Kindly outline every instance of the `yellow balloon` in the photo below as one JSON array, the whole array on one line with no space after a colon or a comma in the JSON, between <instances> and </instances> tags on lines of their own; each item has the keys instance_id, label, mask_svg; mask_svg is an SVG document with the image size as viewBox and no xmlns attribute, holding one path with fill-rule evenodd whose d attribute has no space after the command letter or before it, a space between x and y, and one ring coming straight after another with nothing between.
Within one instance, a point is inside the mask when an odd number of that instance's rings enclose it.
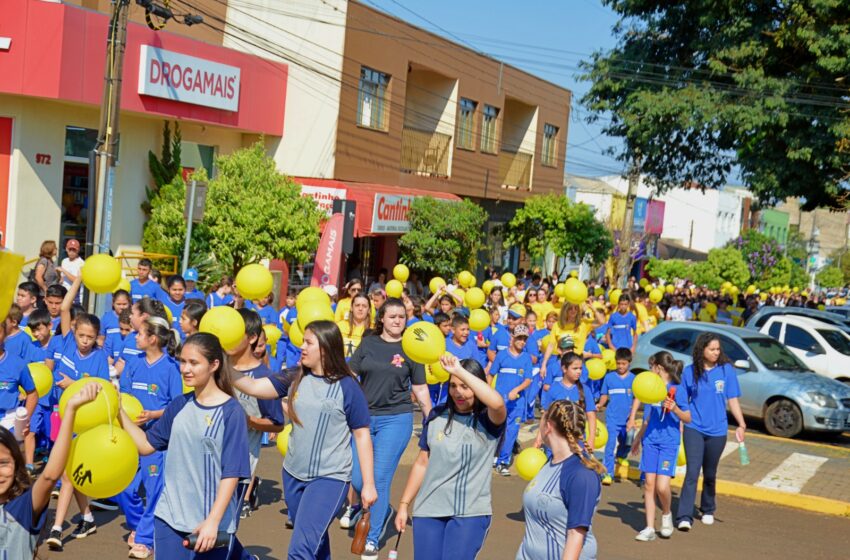
<instances>
[{"instance_id":1,"label":"yellow balloon","mask_svg":"<svg viewBox=\"0 0 850 560\"><path fill-rule=\"evenodd\" d=\"M665 291L669 294L673 294L675 291L675 286L671 284L669 284L665 286Z\"/></svg>"},{"instance_id":2,"label":"yellow balloon","mask_svg":"<svg viewBox=\"0 0 850 560\"><path fill-rule=\"evenodd\" d=\"M473 287L468 290L464 296L465 305L470 309L477 309L483 306L486 300L486 296L481 288Z\"/></svg>"},{"instance_id":3,"label":"yellow balloon","mask_svg":"<svg viewBox=\"0 0 850 560\"><path fill-rule=\"evenodd\" d=\"M138 417L144 409L143 405L141 403L136 397L128 393L121 393L120 399L121 407L130 419L135 422Z\"/></svg>"},{"instance_id":4,"label":"yellow balloon","mask_svg":"<svg viewBox=\"0 0 850 560\"><path fill-rule=\"evenodd\" d=\"M24 256L5 251L0 251L0 322L5 321L10 307L15 299L17 286L19 277L24 264Z\"/></svg>"},{"instance_id":5,"label":"yellow balloon","mask_svg":"<svg viewBox=\"0 0 850 560\"><path fill-rule=\"evenodd\" d=\"M633 381L632 390L635 397L644 404L655 404L664 400L667 394L667 389L665 383L659 375L650 371L644 371L636 376Z\"/></svg>"},{"instance_id":6,"label":"yellow balloon","mask_svg":"<svg viewBox=\"0 0 850 560\"><path fill-rule=\"evenodd\" d=\"M326 305L330 305L331 301L327 293L322 288L310 286L304 289L300 292L296 298L296 309L299 313L302 307L309 302L320 301Z\"/></svg>"},{"instance_id":7,"label":"yellow balloon","mask_svg":"<svg viewBox=\"0 0 850 560\"><path fill-rule=\"evenodd\" d=\"M548 460L545 453L539 448L531 447L523 450L517 455L515 463L519 476L526 481L531 481L539 472Z\"/></svg>"},{"instance_id":8,"label":"yellow balloon","mask_svg":"<svg viewBox=\"0 0 850 560\"><path fill-rule=\"evenodd\" d=\"M80 434L102 424L111 424L118 414L118 395L116 389L109 381L99 378L85 377L74 382L64 390L59 402L59 411L60 417L64 418L66 406L71 397L82 389L87 383L94 382L99 383L102 388L94 400L79 407L75 413L74 422L74 432Z\"/></svg>"},{"instance_id":9,"label":"yellow balloon","mask_svg":"<svg viewBox=\"0 0 850 560\"><path fill-rule=\"evenodd\" d=\"M73 440L66 466L66 473L77 490L90 497L100 499L115 496L129 486L136 474L139 464L139 455L136 447L129 434L122 429L111 425L100 425L80 434Z\"/></svg>"},{"instance_id":10,"label":"yellow balloon","mask_svg":"<svg viewBox=\"0 0 850 560\"><path fill-rule=\"evenodd\" d=\"M241 268L237 274L235 280L236 287L244 299L255 300L264 298L270 294L273 288L273 277L270 271L262 265L258 264L250 264Z\"/></svg>"},{"instance_id":11,"label":"yellow balloon","mask_svg":"<svg viewBox=\"0 0 850 560\"><path fill-rule=\"evenodd\" d=\"M393 279L386 283L385 290L388 297L401 298L403 293L403 285L399 280Z\"/></svg>"},{"instance_id":12,"label":"yellow balloon","mask_svg":"<svg viewBox=\"0 0 850 560\"><path fill-rule=\"evenodd\" d=\"M608 371L616 369L616 354L614 350L608 349L602 349L602 359Z\"/></svg>"},{"instance_id":13,"label":"yellow balloon","mask_svg":"<svg viewBox=\"0 0 850 560\"><path fill-rule=\"evenodd\" d=\"M764 292L761 292L759 295L760 299L763 301L767 300L768 296L768 293Z\"/></svg>"},{"instance_id":14,"label":"yellow balloon","mask_svg":"<svg viewBox=\"0 0 850 560\"><path fill-rule=\"evenodd\" d=\"M606 427L603 422L597 421L596 424L596 432L594 444L594 449L603 449L607 443L609 435ZM585 440L589 439L589 427L586 423L585 428Z\"/></svg>"},{"instance_id":15,"label":"yellow balloon","mask_svg":"<svg viewBox=\"0 0 850 560\"><path fill-rule=\"evenodd\" d=\"M214 335L218 338L221 345L225 350L231 350L237 347L241 342L245 334L245 323L238 311L231 307L227 306L216 306L205 313L201 320L199 327L199 331L209 333Z\"/></svg>"},{"instance_id":16,"label":"yellow balloon","mask_svg":"<svg viewBox=\"0 0 850 560\"><path fill-rule=\"evenodd\" d=\"M653 288L649 294L649 298L652 303L659 303L663 298L663 292L657 288Z\"/></svg>"},{"instance_id":17,"label":"yellow balloon","mask_svg":"<svg viewBox=\"0 0 850 560\"><path fill-rule=\"evenodd\" d=\"M818 304L817 309L821 311L824 311L825 309L825 305L823 304Z\"/></svg>"},{"instance_id":18,"label":"yellow balloon","mask_svg":"<svg viewBox=\"0 0 850 560\"><path fill-rule=\"evenodd\" d=\"M410 272L407 266L403 264L397 264L393 269L393 277L400 282L403 283L407 282Z\"/></svg>"},{"instance_id":19,"label":"yellow balloon","mask_svg":"<svg viewBox=\"0 0 850 560\"><path fill-rule=\"evenodd\" d=\"M509 289L515 286L517 281L515 275L509 272L505 272L501 277L501 281L502 285Z\"/></svg>"},{"instance_id":20,"label":"yellow balloon","mask_svg":"<svg viewBox=\"0 0 850 560\"><path fill-rule=\"evenodd\" d=\"M717 305L713 302L708 302L705 304L705 308L712 316L716 316L717 310Z\"/></svg>"},{"instance_id":21,"label":"yellow balloon","mask_svg":"<svg viewBox=\"0 0 850 560\"><path fill-rule=\"evenodd\" d=\"M333 311L329 305L321 304L318 302L310 302L310 305L306 304L302 309L298 311L296 320L303 333L311 322L318 321L334 321L335 317Z\"/></svg>"},{"instance_id":22,"label":"yellow balloon","mask_svg":"<svg viewBox=\"0 0 850 560\"><path fill-rule=\"evenodd\" d=\"M481 288L485 294L485 295L489 296L495 286L492 280L487 280L482 283L482 284Z\"/></svg>"},{"instance_id":23,"label":"yellow balloon","mask_svg":"<svg viewBox=\"0 0 850 560\"><path fill-rule=\"evenodd\" d=\"M438 360L445 352L445 337L440 330L435 324L424 321L419 321L406 328L402 337L402 347L406 355L415 362L422 364L432 364Z\"/></svg>"},{"instance_id":24,"label":"yellow balloon","mask_svg":"<svg viewBox=\"0 0 850 560\"><path fill-rule=\"evenodd\" d=\"M729 291L728 290L732 287L732 283L728 281L726 281L721 284L721 289Z\"/></svg>"},{"instance_id":25,"label":"yellow balloon","mask_svg":"<svg viewBox=\"0 0 850 560\"><path fill-rule=\"evenodd\" d=\"M39 397L40 398L48 394L53 386L54 381L52 372L44 363L40 362L29 363L28 367L30 374L36 387L36 391Z\"/></svg>"},{"instance_id":26,"label":"yellow balloon","mask_svg":"<svg viewBox=\"0 0 850 560\"><path fill-rule=\"evenodd\" d=\"M471 287L475 285L475 276L470 272L465 270L458 273L458 281L461 287L467 288Z\"/></svg>"},{"instance_id":27,"label":"yellow balloon","mask_svg":"<svg viewBox=\"0 0 850 560\"><path fill-rule=\"evenodd\" d=\"M757 289L755 285L752 284L747 287L746 292L747 295L751 295L756 292L756 288Z\"/></svg>"},{"instance_id":28,"label":"yellow balloon","mask_svg":"<svg viewBox=\"0 0 850 560\"><path fill-rule=\"evenodd\" d=\"M289 331L289 335L290 341L295 347L300 347L303 343L303 332L299 325L298 321L294 321L291 326Z\"/></svg>"},{"instance_id":29,"label":"yellow balloon","mask_svg":"<svg viewBox=\"0 0 850 560\"><path fill-rule=\"evenodd\" d=\"M677 456L677 466L685 466L687 462L686 459L686 453L683 441L680 440L679 450Z\"/></svg>"},{"instance_id":30,"label":"yellow balloon","mask_svg":"<svg viewBox=\"0 0 850 560\"><path fill-rule=\"evenodd\" d=\"M100 253L89 257L85 259L81 272L82 279L84 286L92 292L102 294L114 292L121 280L121 266L118 260L106 253Z\"/></svg>"},{"instance_id":31,"label":"yellow balloon","mask_svg":"<svg viewBox=\"0 0 850 560\"><path fill-rule=\"evenodd\" d=\"M487 311L479 308L480 309L474 309L470 312L469 323L470 329L477 332L483 331L490 325L490 319Z\"/></svg>"},{"instance_id":32,"label":"yellow balloon","mask_svg":"<svg viewBox=\"0 0 850 560\"><path fill-rule=\"evenodd\" d=\"M588 296L588 291L586 285L576 278L569 278L564 285L564 298L570 303L578 305L584 302Z\"/></svg>"},{"instance_id":33,"label":"yellow balloon","mask_svg":"<svg viewBox=\"0 0 850 560\"><path fill-rule=\"evenodd\" d=\"M443 383L449 380L450 376L449 372L445 370L442 366L439 361L426 365L426 376L430 373L431 378L435 379L439 383Z\"/></svg>"},{"instance_id":34,"label":"yellow balloon","mask_svg":"<svg viewBox=\"0 0 850 560\"><path fill-rule=\"evenodd\" d=\"M277 435L276 442L276 446L281 455L285 457L288 449L289 438L293 428L293 426L291 423L286 425L282 431Z\"/></svg>"},{"instance_id":35,"label":"yellow balloon","mask_svg":"<svg viewBox=\"0 0 850 560\"><path fill-rule=\"evenodd\" d=\"M187 385L183 381L182 386L182 392L183 394L187 394L194 391L194 388Z\"/></svg>"},{"instance_id":36,"label":"yellow balloon","mask_svg":"<svg viewBox=\"0 0 850 560\"><path fill-rule=\"evenodd\" d=\"M131 288L130 281L126 278L122 277L117 286L115 290L115 291L122 290L129 292L130 292Z\"/></svg>"},{"instance_id":37,"label":"yellow balloon","mask_svg":"<svg viewBox=\"0 0 850 560\"><path fill-rule=\"evenodd\" d=\"M599 297L604 295L605 292L604 288L598 286L594 288L594 293L595 297Z\"/></svg>"},{"instance_id":38,"label":"yellow balloon","mask_svg":"<svg viewBox=\"0 0 850 560\"><path fill-rule=\"evenodd\" d=\"M270 324L266 324L262 326L266 336L267 344L271 346L271 347L275 347L282 336L282 332L276 325Z\"/></svg>"},{"instance_id":39,"label":"yellow balloon","mask_svg":"<svg viewBox=\"0 0 850 560\"><path fill-rule=\"evenodd\" d=\"M435 293L442 287L447 285L444 279L440 277L433 277L429 283L429 288L431 293Z\"/></svg>"},{"instance_id":40,"label":"yellow balloon","mask_svg":"<svg viewBox=\"0 0 850 560\"><path fill-rule=\"evenodd\" d=\"M168 306L164 306L164 310L168 322L170 326L171 325L173 324L173 315L169 307Z\"/></svg>"},{"instance_id":41,"label":"yellow balloon","mask_svg":"<svg viewBox=\"0 0 850 560\"><path fill-rule=\"evenodd\" d=\"M578 271L576 270L572 270L571 272L570 270L569 276L572 277L577 278L578 276Z\"/></svg>"},{"instance_id":42,"label":"yellow balloon","mask_svg":"<svg viewBox=\"0 0 850 560\"><path fill-rule=\"evenodd\" d=\"M566 294L566 285L563 283L557 283L554 289L554 294L560 299L564 299Z\"/></svg>"},{"instance_id":43,"label":"yellow balloon","mask_svg":"<svg viewBox=\"0 0 850 560\"><path fill-rule=\"evenodd\" d=\"M585 365L588 371L588 375L590 379L594 380L598 380L603 378L607 372L606 363L601 359L594 358L587 360Z\"/></svg>"},{"instance_id":44,"label":"yellow balloon","mask_svg":"<svg viewBox=\"0 0 850 560\"><path fill-rule=\"evenodd\" d=\"M622 294L622 290L618 289L614 289L616 290L612 290L609 294L609 300L612 305L617 305Z\"/></svg>"},{"instance_id":45,"label":"yellow balloon","mask_svg":"<svg viewBox=\"0 0 850 560\"><path fill-rule=\"evenodd\" d=\"M649 283L648 279L644 278L641 278L639 281L639 286L645 288Z\"/></svg>"}]
</instances>

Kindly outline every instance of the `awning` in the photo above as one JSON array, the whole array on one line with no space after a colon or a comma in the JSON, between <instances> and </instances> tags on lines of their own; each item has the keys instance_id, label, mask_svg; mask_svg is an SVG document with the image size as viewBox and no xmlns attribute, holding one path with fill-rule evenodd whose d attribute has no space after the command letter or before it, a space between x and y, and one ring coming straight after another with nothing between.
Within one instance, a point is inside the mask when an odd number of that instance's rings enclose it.
<instances>
[{"instance_id":1,"label":"awning","mask_svg":"<svg viewBox=\"0 0 850 560\"><path fill-rule=\"evenodd\" d=\"M666 239L658 239L657 251L658 258L663 260L670 259L680 259L692 261L705 261L707 258L707 254L694 250L674 241Z\"/></svg>"},{"instance_id":2,"label":"awning","mask_svg":"<svg viewBox=\"0 0 850 560\"><path fill-rule=\"evenodd\" d=\"M407 215L412 200L417 197L428 196L439 199L457 201L462 200L458 196L448 193L388 185L313 178L293 177L293 180L302 185L302 194L312 196L323 209L330 215L334 199L344 199L356 201L355 237L361 237L381 235L400 235L409 230Z\"/></svg>"}]
</instances>

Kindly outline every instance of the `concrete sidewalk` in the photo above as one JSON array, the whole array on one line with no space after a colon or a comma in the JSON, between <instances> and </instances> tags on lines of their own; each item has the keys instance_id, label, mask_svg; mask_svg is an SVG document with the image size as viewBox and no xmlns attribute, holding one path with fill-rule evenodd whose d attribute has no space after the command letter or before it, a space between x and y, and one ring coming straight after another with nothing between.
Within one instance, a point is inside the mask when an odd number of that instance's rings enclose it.
<instances>
[{"instance_id":1,"label":"concrete sidewalk","mask_svg":"<svg viewBox=\"0 0 850 560\"><path fill-rule=\"evenodd\" d=\"M825 444L780 438L748 432L746 442L750 463L747 467L740 464L737 443L734 437L734 431L729 431L729 440L723 453L718 472L717 493L773 503L826 514L850 517L850 450ZM537 424L522 426L519 439L523 446L530 445L536 436ZM621 467L617 474L620 478L639 479L638 461L630 457L630 468ZM679 467L672 484L677 488L681 487L685 472L685 467Z\"/></svg>"}]
</instances>

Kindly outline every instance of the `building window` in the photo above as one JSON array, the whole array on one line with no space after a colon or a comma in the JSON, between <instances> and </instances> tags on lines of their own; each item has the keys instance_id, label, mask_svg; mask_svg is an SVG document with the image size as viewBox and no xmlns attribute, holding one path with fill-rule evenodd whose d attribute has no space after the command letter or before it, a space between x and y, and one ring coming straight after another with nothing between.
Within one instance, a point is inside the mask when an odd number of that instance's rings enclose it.
<instances>
[{"instance_id":1,"label":"building window","mask_svg":"<svg viewBox=\"0 0 850 560\"><path fill-rule=\"evenodd\" d=\"M359 89L358 111L357 120L358 125L379 130L387 130L387 110L388 106L387 91L390 76L386 74L364 66L361 70Z\"/></svg>"},{"instance_id":2,"label":"building window","mask_svg":"<svg viewBox=\"0 0 850 560\"><path fill-rule=\"evenodd\" d=\"M542 165L556 167L557 151L557 142L558 128L548 123L544 125L544 132L542 156Z\"/></svg>"},{"instance_id":3,"label":"building window","mask_svg":"<svg viewBox=\"0 0 850 560\"><path fill-rule=\"evenodd\" d=\"M496 154L498 150L497 145L497 120L499 112L499 108L485 104L483 112L481 142L480 151L487 153Z\"/></svg>"},{"instance_id":4,"label":"building window","mask_svg":"<svg viewBox=\"0 0 850 560\"><path fill-rule=\"evenodd\" d=\"M457 139L456 145L460 148L472 150L475 150L474 137L475 111L477 106L477 102L465 98L461 98L459 108Z\"/></svg>"}]
</instances>

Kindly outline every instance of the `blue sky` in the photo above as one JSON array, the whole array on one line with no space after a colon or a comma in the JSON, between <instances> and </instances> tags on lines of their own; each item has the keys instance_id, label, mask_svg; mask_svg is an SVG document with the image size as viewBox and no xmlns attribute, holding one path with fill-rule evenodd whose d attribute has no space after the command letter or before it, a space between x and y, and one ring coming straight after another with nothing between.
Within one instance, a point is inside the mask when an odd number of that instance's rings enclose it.
<instances>
[{"instance_id":1,"label":"blue sky","mask_svg":"<svg viewBox=\"0 0 850 560\"><path fill-rule=\"evenodd\" d=\"M567 151L567 172L588 176L622 173L623 164L601 153L604 148L618 145L619 141L605 136L598 124L588 124L585 119L586 112L579 104L579 100L588 88L588 83L577 80L579 60L588 58L593 51L611 48L615 42L610 29L618 21L615 14L598 0L526 0L522 2L502 0L360 0L365 3L455 41L464 43L497 58L571 90L574 96L569 127Z\"/></svg>"}]
</instances>

